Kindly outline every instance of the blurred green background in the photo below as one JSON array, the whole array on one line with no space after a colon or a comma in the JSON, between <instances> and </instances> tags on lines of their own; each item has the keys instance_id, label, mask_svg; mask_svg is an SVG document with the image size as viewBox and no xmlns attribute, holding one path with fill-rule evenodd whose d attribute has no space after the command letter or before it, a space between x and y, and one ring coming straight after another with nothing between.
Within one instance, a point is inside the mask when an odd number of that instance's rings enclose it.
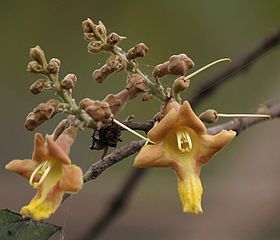
<instances>
[{"instance_id":1,"label":"blurred green background","mask_svg":"<svg viewBox=\"0 0 280 240\"><path fill-rule=\"evenodd\" d=\"M17 1L2 1L0 10L1 40L1 116L1 155L0 170L1 208L8 208L17 212L33 197L34 191L28 186L28 182L19 176L5 171L4 166L11 160L17 158L30 158L33 147L33 132L28 132L23 126L26 115L39 103L49 98L50 94L34 96L29 92L29 86L37 77L25 71L29 58L29 48L39 44L43 48L48 58L57 57L62 61L61 78L68 73L75 73L78 77L78 83L74 91L77 101L84 97L101 99L109 93L115 93L124 87L126 77L124 73L115 74L101 85L91 80L91 72L102 65L108 55L104 54L91 55L87 51L81 28L81 22L89 16L95 22L102 19L109 32L114 31L129 38L120 45L127 49L139 42L144 42L150 49L148 55L140 61L144 73L150 74L155 65L164 61L172 54L187 53L195 62L198 68L218 58L227 57L235 58L257 45L260 40L276 31L280 28L280 1L240 1L184 1L180 0L166 1L94 1L21 1ZM204 188L203 201L204 214L197 216L183 214L177 192L177 183L175 175L168 169L152 169L137 188L126 210L99 239L179 239L280 239L280 184L279 121L275 120L251 128L238 137L202 170L202 180ZM232 78L199 105L196 111L198 113L208 108L214 108L222 112L253 112L259 104L269 99L278 101L280 82L279 54L280 48L278 47L261 58L247 71ZM87 184L79 194L68 199L48 222L64 226L63 233L55 235L52 239L79 239L104 211L132 169L133 158L128 158L105 172L95 181ZM89 151L91 131L86 131L80 134L71 154L72 159L85 170L90 164L99 159L100 153ZM134 114L138 120L150 119L159 108L159 103L155 100L145 104L136 98L117 119L121 120L130 114ZM193 78L190 90L183 96L186 100L203 79L220 71L225 67L225 62ZM50 133L60 119L58 116L37 129L44 134ZM124 141L128 142L136 137L125 134ZM171 79L167 79L165 84L171 84Z\"/></svg>"}]
</instances>

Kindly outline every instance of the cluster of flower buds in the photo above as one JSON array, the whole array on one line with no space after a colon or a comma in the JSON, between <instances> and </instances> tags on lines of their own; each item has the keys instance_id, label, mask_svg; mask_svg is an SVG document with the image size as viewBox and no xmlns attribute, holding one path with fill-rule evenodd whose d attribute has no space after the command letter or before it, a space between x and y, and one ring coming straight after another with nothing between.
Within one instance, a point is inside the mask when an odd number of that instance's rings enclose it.
<instances>
[{"instance_id":1,"label":"cluster of flower buds","mask_svg":"<svg viewBox=\"0 0 280 240\"><path fill-rule=\"evenodd\" d=\"M84 38L88 43L88 51L92 53L97 53L108 48L109 47L113 46L119 43L122 40L127 38L125 37L121 36L116 33L110 33L107 37L107 31L105 26L100 20L98 24L94 24L92 20L88 18L87 20L83 21L82 25L84 33Z\"/></svg>"},{"instance_id":2,"label":"cluster of flower buds","mask_svg":"<svg viewBox=\"0 0 280 240\"><path fill-rule=\"evenodd\" d=\"M61 80L60 85L61 88L65 90L69 90L72 89L77 81L77 79L76 75L71 73L72 74L68 74L63 78L65 79Z\"/></svg>"},{"instance_id":3,"label":"cluster of flower buds","mask_svg":"<svg viewBox=\"0 0 280 240\"><path fill-rule=\"evenodd\" d=\"M79 104L81 109L85 110L85 111L93 120L97 122L108 123L112 120L113 115L109 106L108 102L103 101L93 100L89 98L85 98L81 100Z\"/></svg>"},{"instance_id":4,"label":"cluster of flower buds","mask_svg":"<svg viewBox=\"0 0 280 240\"><path fill-rule=\"evenodd\" d=\"M32 61L30 62L29 63L27 67L27 71L34 73L38 73L45 74L49 73L52 74L57 74L59 71L60 66L60 62L59 60L55 58L51 59L49 63L47 63L45 55L43 50L38 46L35 47L30 49L30 57Z\"/></svg>"},{"instance_id":5,"label":"cluster of flower buds","mask_svg":"<svg viewBox=\"0 0 280 240\"><path fill-rule=\"evenodd\" d=\"M92 75L93 79L97 81L98 83L102 83L109 75L124 68L126 63L125 62L122 57L116 56L112 56L108 58L105 65L104 65L99 69L95 70Z\"/></svg>"},{"instance_id":6,"label":"cluster of flower buds","mask_svg":"<svg viewBox=\"0 0 280 240\"><path fill-rule=\"evenodd\" d=\"M132 60L137 58L140 57L144 57L149 49L144 43L140 43L136 45L132 48L128 50L127 54L127 58L128 60Z\"/></svg>"},{"instance_id":7,"label":"cluster of flower buds","mask_svg":"<svg viewBox=\"0 0 280 240\"><path fill-rule=\"evenodd\" d=\"M184 75L190 69L194 67L194 62L185 54L180 54L178 55L174 55L169 58L169 60L163 63L156 66L153 71L153 75L155 79L157 79L165 76L166 75Z\"/></svg>"},{"instance_id":8,"label":"cluster of flower buds","mask_svg":"<svg viewBox=\"0 0 280 240\"><path fill-rule=\"evenodd\" d=\"M32 131L37 127L43 123L47 120L53 117L58 111L59 103L60 103L58 100L52 99L45 103L41 103L36 107L34 108L32 112L30 112L26 118L25 123L25 128L31 131Z\"/></svg>"}]
</instances>

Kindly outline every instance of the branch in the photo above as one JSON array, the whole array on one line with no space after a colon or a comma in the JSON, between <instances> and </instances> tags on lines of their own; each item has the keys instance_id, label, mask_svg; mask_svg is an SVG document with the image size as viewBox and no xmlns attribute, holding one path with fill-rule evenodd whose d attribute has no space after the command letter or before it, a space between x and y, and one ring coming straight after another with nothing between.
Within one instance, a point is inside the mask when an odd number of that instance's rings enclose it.
<instances>
[{"instance_id":1,"label":"branch","mask_svg":"<svg viewBox=\"0 0 280 240\"><path fill-rule=\"evenodd\" d=\"M229 78L243 71L247 70L251 66L254 61L270 50L277 46L280 42L280 30L272 35L267 37L262 41L253 49L246 54L242 55L231 63L226 69L218 74L213 76L206 79L202 83L195 92L189 100L193 108L199 103L202 98L208 95L214 91L220 84Z\"/></svg>"}]
</instances>

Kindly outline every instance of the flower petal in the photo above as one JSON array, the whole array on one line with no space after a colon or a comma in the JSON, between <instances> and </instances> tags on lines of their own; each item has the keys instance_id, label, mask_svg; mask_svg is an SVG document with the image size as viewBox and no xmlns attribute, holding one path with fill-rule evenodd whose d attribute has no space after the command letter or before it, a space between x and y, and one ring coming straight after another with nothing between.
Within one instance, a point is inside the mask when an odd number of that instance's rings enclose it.
<instances>
[{"instance_id":1,"label":"flower petal","mask_svg":"<svg viewBox=\"0 0 280 240\"><path fill-rule=\"evenodd\" d=\"M171 109L160 122L156 125L148 132L148 136L150 139L156 143L158 143L164 139L164 138L169 132L177 123L178 118L178 114L175 109Z\"/></svg>"},{"instance_id":2,"label":"flower petal","mask_svg":"<svg viewBox=\"0 0 280 240\"><path fill-rule=\"evenodd\" d=\"M198 214L203 212L202 210L201 203L202 191L203 193L202 185L199 176L192 174L187 176L182 180L178 180L178 190L180 198L182 203L183 211L187 213L193 213Z\"/></svg>"},{"instance_id":3,"label":"flower petal","mask_svg":"<svg viewBox=\"0 0 280 240\"><path fill-rule=\"evenodd\" d=\"M200 165L205 164L208 160L234 138L236 134L236 132L231 130L230 131L224 130L219 133L213 136L211 135L202 135L200 139L201 139L201 143L202 145L201 150L198 154L197 159L197 164Z\"/></svg>"},{"instance_id":4,"label":"flower petal","mask_svg":"<svg viewBox=\"0 0 280 240\"><path fill-rule=\"evenodd\" d=\"M82 171L78 166L74 165L64 165L63 168L62 178L60 179L59 184L59 188L65 192L72 193L80 191L83 185L83 178Z\"/></svg>"},{"instance_id":5,"label":"flower petal","mask_svg":"<svg viewBox=\"0 0 280 240\"><path fill-rule=\"evenodd\" d=\"M53 187L46 197L44 198L43 199L41 195L43 195L41 191L38 191L37 193L28 205L23 207L21 210L21 215L25 217L31 216L33 219L38 221L49 218L52 213L54 213L59 206L62 200L63 194L63 192L59 190L58 184L57 186Z\"/></svg>"},{"instance_id":6,"label":"flower petal","mask_svg":"<svg viewBox=\"0 0 280 240\"><path fill-rule=\"evenodd\" d=\"M163 146L162 144L160 145L147 145L143 147L136 157L133 166L136 167L142 168L151 167L169 167L171 163L171 161L166 155L164 152Z\"/></svg>"},{"instance_id":7,"label":"flower petal","mask_svg":"<svg viewBox=\"0 0 280 240\"><path fill-rule=\"evenodd\" d=\"M32 173L38 165L39 163L35 161L28 159L24 159L26 160L13 160L7 164L5 168L10 171L16 172L17 173L27 178L31 178L30 177ZM38 181L39 180L38 176L35 176L34 181Z\"/></svg>"},{"instance_id":8,"label":"flower petal","mask_svg":"<svg viewBox=\"0 0 280 240\"><path fill-rule=\"evenodd\" d=\"M70 158L68 156L60 146L53 140L51 136L47 135L46 138L48 152L47 157L50 157L62 163L63 164L70 164L71 162Z\"/></svg>"},{"instance_id":9,"label":"flower petal","mask_svg":"<svg viewBox=\"0 0 280 240\"><path fill-rule=\"evenodd\" d=\"M41 162L46 155L47 154L47 150L45 145L45 141L43 137L40 133L36 133L34 137L34 150L32 155L32 159L35 161Z\"/></svg>"},{"instance_id":10,"label":"flower petal","mask_svg":"<svg viewBox=\"0 0 280 240\"><path fill-rule=\"evenodd\" d=\"M180 108L178 114L178 124L181 125L188 127L194 130L198 135L205 134L206 134L206 128L204 124L197 116L193 111L188 101L184 101L183 105Z\"/></svg>"}]
</instances>

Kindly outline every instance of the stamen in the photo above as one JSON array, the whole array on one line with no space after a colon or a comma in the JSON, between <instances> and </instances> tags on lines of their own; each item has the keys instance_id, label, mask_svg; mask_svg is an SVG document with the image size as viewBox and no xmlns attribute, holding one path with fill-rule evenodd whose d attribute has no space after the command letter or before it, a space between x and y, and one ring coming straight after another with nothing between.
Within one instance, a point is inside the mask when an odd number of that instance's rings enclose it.
<instances>
[{"instance_id":1,"label":"stamen","mask_svg":"<svg viewBox=\"0 0 280 240\"><path fill-rule=\"evenodd\" d=\"M231 59L229 58L223 58L218 60L217 60L209 64L208 64L205 66L192 73L191 74L186 76L185 79L189 79L193 77L199 73L216 64L220 62L226 61L230 61L231 63Z\"/></svg>"},{"instance_id":2,"label":"stamen","mask_svg":"<svg viewBox=\"0 0 280 240\"><path fill-rule=\"evenodd\" d=\"M38 165L38 166L32 173L29 180L29 184L34 188L38 188L42 183L47 176L47 175L51 169L53 165L50 161L45 161ZM39 182L33 182L34 178L37 174L42 174L42 175Z\"/></svg>"},{"instance_id":3,"label":"stamen","mask_svg":"<svg viewBox=\"0 0 280 240\"><path fill-rule=\"evenodd\" d=\"M271 116L266 114L229 114L217 113L217 116L222 117L249 117L264 118L270 118L271 120Z\"/></svg>"},{"instance_id":4,"label":"stamen","mask_svg":"<svg viewBox=\"0 0 280 240\"><path fill-rule=\"evenodd\" d=\"M40 186L47 176L53 165L52 163L49 163L46 169L41 177L39 182L37 183L33 183L33 187L36 188L38 188Z\"/></svg>"},{"instance_id":5,"label":"stamen","mask_svg":"<svg viewBox=\"0 0 280 240\"><path fill-rule=\"evenodd\" d=\"M135 135L144 140L153 144L156 144L148 138L147 138L143 136L137 132L128 127L122 123L115 119L113 119L113 122L125 129Z\"/></svg>"},{"instance_id":6,"label":"stamen","mask_svg":"<svg viewBox=\"0 0 280 240\"><path fill-rule=\"evenodd\" d=\"M192 149L192 142L190 136L186 130L180 130L176 132L177 142L178 149L182 152L190 152Z\"/></svg>"}]
</instances>

